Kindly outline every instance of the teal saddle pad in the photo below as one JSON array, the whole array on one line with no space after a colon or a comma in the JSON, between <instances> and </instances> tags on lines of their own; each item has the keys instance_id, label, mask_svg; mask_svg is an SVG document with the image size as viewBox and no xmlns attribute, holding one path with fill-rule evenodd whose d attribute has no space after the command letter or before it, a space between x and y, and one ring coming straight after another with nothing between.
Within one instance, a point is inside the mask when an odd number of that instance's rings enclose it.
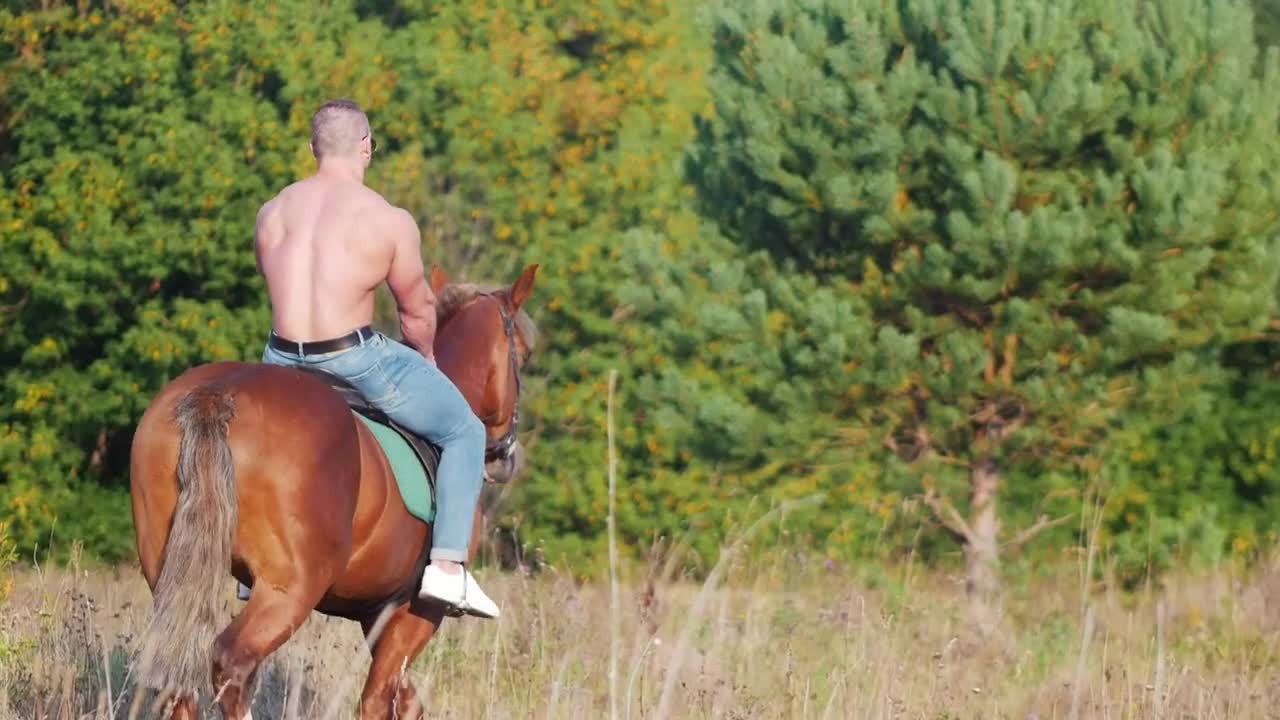
<instances>
[{"instance_id":1,"label":"teal saddle pad","mask_svg":"<svg viewBox=\"0 0 1280 720\"><path fill-rule=\"evenodd\" d=\"M434 521L435 510L433 496L434 466L430 478L423 460L404 435L389 425L374 421L360 412L354 414L365 424L375 437L390 465L404 503L410 514L427 523Z\"/></svg>"},{"instance_id":2,"label":"teal saddle pad","mask_svg":"<svg viewBox=\"0 0 1280 720\"><path fill-rule=\"evenodd\" d=\"M434 444L414 434L394 421L374 406L349 382L325 371L304 367L295 368L317 377L339 393L354 413L372 433L388 460L404 503L409 513L426 523L433 522L435 515L435 479L442 450Z\"/></svg>"}]
</instances>

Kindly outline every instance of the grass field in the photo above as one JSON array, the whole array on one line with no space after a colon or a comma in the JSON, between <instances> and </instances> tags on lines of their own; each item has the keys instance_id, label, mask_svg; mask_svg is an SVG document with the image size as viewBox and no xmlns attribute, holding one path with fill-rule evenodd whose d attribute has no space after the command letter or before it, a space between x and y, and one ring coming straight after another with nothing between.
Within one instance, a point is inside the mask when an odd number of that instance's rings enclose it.
<instances>
[{"instance_id":1,"label":"grass field","mask_svg":"<svg viewBox=\"0 0 1280 720\"><path fill-rule=\"evenodd\" d=\"M1261 718L1280 717L1280 564L1270 563L1242 575L1225 569L1167 577L1161 586L1128 593L1094 582L1086 593L1071 562L1008 590L1004 633L992 641L968 633L961 579L906 563L886 570L852 569L780 554L774 560L727 567L719 587L678 580L622 584L618 611L611 615L609 583L580 584L553 572L532 575L487 571L484 582L505 610L501 621L450 620L409 673L430 704L431 718L608 718L611 617L619 621L617 717L748 718ZM128 718L133 697L128 672L130 650L148 616L149 594L133 568L87 571L72 568L20 571L0 616L0 707L8 718ZM260 672L254 718L349 718L369 661L355 624L314 615Z\"/></svg>"}]
</instances>

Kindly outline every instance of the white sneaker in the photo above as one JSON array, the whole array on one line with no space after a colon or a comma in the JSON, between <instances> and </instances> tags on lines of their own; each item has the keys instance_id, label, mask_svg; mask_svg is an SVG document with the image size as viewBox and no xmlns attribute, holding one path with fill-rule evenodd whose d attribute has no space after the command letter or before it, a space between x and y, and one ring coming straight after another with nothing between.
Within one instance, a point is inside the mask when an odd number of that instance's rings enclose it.
<instances>
[{"instance_id":1,"label":"white sneaker","mask_svg":"<svg viewBox=\"0 0 1280 720\"><path fill-rule=\"evenodd\" d=\"M430 563L424 572L419 595L422 599L439 601L464 613L486 618L498 618L500 609L481 589L475 579L464 566L459 574L451 574Z\"/></svg>"},{"instance_id":2,"label":"white sneaker","mask_svg":"<svg viewBox=\"0 0 1280 720\"><path fill-rule=\"evenodd\" d=\"M250 597L250 588L241 583L237 582L237 596L240 601L247 601Z\"/></svg>"}]
</instances>

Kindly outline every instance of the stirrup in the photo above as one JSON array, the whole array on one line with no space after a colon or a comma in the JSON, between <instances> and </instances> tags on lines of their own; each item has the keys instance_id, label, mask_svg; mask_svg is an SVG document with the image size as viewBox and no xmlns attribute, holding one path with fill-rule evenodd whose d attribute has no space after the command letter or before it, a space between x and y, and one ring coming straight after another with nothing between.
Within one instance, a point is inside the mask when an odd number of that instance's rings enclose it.
<instances>
[{"instance_id":1,"label":"stirrup","mask_svg":"<svg viewBox=\"0 0 1280 720\"><path fill-rule=\"evenodd\" d=\"M457 579L461 584L461 597L442 597L427 593L425 587L427 575L431 572L432 566L428 565L424 570L418 589L418 597L424 601L441 605L445 614L452 617L468 615L485 619L494 619L500 616L501 612L496 602L489 598L480 587L469 570L465 565ZM492 607L492 611L481 609L484 603L478 606L469 602L468 586L473 586L478 594ZM437 569L436 574L447 582L452 582L455 576Z\"/></svg>"}]
</instances>

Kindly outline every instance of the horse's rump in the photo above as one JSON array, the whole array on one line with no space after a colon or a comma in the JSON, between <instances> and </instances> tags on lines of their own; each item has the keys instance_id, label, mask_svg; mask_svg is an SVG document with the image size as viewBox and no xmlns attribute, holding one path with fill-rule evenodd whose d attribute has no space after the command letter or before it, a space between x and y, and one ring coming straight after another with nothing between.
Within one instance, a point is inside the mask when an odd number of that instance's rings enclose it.
<instances>
[{"instance_id":1,"label":"horse's rump","mask_svg":"<svg viewBox=\"0 0 1280 720\"><path fill-rule=\"evenodd\" d=\"M225 425L226 451L230 461L235 544L229 570L248 584L272 565L292 562L272 538L306 534L304 562L337 563L342 572L336 579L348 600L393 596L417 563L427 528L407 514L379 445L350 410L345 400L326 381L295 369L259 363L215 363L194 368L178 377L158 395L137 429L132 477L136 516L144 507L146 516L138 522L138 544L145 569L167 555L168 527L178 525L205 535L206 516L172 523L173 513L179 508L177 476L179 417L196 418L195 411L213 407L203 398L222 397L234 410ZM397 547L396 535L412 545L409 549ZM208 452L203 439L191 452ZM381 570L371 569L379 555Z\"/></svg>"}]
</instances>

